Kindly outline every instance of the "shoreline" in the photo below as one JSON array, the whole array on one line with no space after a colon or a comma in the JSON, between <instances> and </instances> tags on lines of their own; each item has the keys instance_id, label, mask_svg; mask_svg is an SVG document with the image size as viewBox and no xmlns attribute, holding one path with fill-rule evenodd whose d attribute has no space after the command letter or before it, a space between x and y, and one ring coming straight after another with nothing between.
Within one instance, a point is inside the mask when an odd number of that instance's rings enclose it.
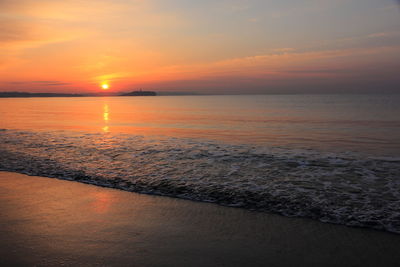
<instances>
[{"instance_id":1,"label":"shoreline","mask_svg":"<svg viewBox=\"0 0 400 267\"><path fill-rule=\"evenodd\" d=\"M400 236L394 233L322 223L311 219L286 217L274 214L256 212L208 203L190 201L174 198L134 193L59 179L29 176L16 173L0 172L0 206L2 211L0 235L2 235L0 260L6 265L37 265L46 266L62 264L69 265L116 265L163 266L292 266L296 265L315 266L396 266L400 259L398 248L400 244Z\"/></svg>"},{"instance_id":2,"label":"shoreline","mask_svg":"<svg viewBox=\"0 0 400 267\"><path fill-rule=\"evenodd\" d=\"M351 224L343 222L338 222L327 220L321 220L321 218L305 215L295 215L283 213L281 211L277 211L273 209L263 209L258 207L250 206L238 205L222 202L214 199L212 200L206 200L189 196L173 194L167 191L167 192L154 190L145 187L132 188L133 183L119 179L115 180L94 179L90 179L90 177L85 175L74 177L65 176L63 177L32 174L10 170L0 170L0 173L4 172L25 175L31 177L38 177L70 182L76 182L81 184L93 186L130 193L158 197L169 198L197 203L203 203L215 205L228 208L241 209L251 212L271 214L291 218L297 218L311 220L326 224L338 225L353 228L359 228L385 232L395 234L400 234L400 232L380 227L373 226L372 224L368 225L358 224Z\"/></svg>"}]
</instances>

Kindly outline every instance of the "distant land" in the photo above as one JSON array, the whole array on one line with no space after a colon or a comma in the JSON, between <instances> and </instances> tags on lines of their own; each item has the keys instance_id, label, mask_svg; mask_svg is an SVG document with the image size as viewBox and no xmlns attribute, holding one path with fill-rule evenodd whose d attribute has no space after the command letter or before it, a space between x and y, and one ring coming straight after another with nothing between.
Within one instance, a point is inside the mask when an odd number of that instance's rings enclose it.
<instances>
[{"instance_id":1,"label":"distant land","mask_svg":"<svg viewBox=\"0 0 400 267\"><path fill-rule=\"evenodd\" d=\"M129 96L192 96L203 96L210 95L208 96L219 95L244 95L239 93L221 94L211 94L195 92L169 91L161 91L157 92L149 91L115 92L107 92L107 91L92 93L76 93L72 94L66 93L34 93L24 92L0 91L0 98L27 98L50 97L106 97ZM357 93L351 92L345 93L334 93L337 94L357 95L359 94L364 95L368 95L383 94L378 92L369 92ZM272 93L270 94L259 94L262 95L308 95L305 93ZM313 93L316 95L332 94L333 93ZM390 94L399 94L397 93L387 93ZM254 95L252 94L244 94L247 95Z\"/></svg>"},{"instance_id":2,"label":"distant land","mask_svg":"<svg viewBox=\"0 0 400 267\"><path fill-rule=\"evenodd\" d=\"M24 97L81 97L85 95L80 94L76 94L56 93L38 93L18 92L0 92L0 98L5 98Z\"/></svg>"},{"instance_id":3,"label":"distant land","mask_svg":"<svg viewBox=\"0 0 400 267\"><path fill-rule=\"evenodd\" d=\"M79 94L59 93L40 93L18 92L8 91L4 92L0 92L0 98L14 98L23 97L27 98L34 97L94 97L127 96L174 96L197 95L203 95L195 92L187 92L165 91L157 92L153 91L149 91L135 90L137 91L125 92L109 92L105 91L96 93L83 93Z\"/></svg>"},{"instance_id":4,"label":"distant land","mask_svg":"<svg viewBox=\"0 0 400 267\"><path fill-rule=\"evenodd\" d=\"M134 91L126 93L123 93L119 95L121 96L156 96L157 94L156 92L152 91L144 91L140 90L138 91Z\"/></svg>"}]
</instances>

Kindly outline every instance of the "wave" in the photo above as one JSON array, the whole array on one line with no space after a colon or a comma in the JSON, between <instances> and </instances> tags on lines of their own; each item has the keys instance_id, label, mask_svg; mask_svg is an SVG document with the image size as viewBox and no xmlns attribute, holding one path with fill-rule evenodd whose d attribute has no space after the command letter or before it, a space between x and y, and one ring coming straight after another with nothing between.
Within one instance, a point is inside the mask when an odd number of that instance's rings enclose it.
<instances>
[{"instance_id":1,"label":"wave","mask_svg":"<svg viewBox=\"0 0 400 267\"><path fill-rule=\"evenodd\" d=\"M194 200L218 203L224 205L277 213L287 216L307 217L327 222L385 230L400 233L400 159L395 157L370 157L352 153L327 153L311 150L231 144L194 139L157 137L151 138L128 134L76 133L63 131L55 132L36 132L7 130L0 132L0 170L18 172L26 174L71 180L134 192L162 195Z\"/></svg>"}]
</instances>

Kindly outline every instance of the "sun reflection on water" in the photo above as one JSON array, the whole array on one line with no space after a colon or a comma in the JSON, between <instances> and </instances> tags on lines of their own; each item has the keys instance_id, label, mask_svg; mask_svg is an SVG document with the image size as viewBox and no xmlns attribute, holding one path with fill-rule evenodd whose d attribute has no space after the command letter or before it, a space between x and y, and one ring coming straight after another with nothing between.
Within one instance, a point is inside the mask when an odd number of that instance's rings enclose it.
<instances>
[{"instance_id":1,"label":"sun reflection on water","mask_svg":"<svg viewBox=\"0 0 400 267\"><path fill-rule=\"evenodd\" d=\"M109 121L109 107L107 103L105 103L103 107L103 118L105 125L106 126L102 127L103 132L109 132L109 126L107 125Z\"/></svg>"},{"instance_id":2,"label":"sun reflection on water","mask_svg":"<svg viewBox=\"0 0 400 267\"><path fill-rule=\"evenodd\" d=\"M103 115L104 121L107 122L109 121L109 108L108 104L104 104L103 109L104 110Z\"/></svg>"}]
</instances>

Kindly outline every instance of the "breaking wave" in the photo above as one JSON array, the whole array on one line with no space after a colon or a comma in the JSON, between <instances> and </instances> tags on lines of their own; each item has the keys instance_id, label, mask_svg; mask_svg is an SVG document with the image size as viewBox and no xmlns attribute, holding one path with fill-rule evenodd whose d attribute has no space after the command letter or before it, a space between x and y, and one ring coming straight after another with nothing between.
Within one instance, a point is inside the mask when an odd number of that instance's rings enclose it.
<instances>
[{"instance_id":1,"label":"breaking wave","mask_svg":"<svg viewBox=\"0 0 400 267\"><path fill-rule=\"evenodd\" d=\"M352 153L322 153L318 151L231 144L218 142L179 138L156 137L152 138L128 134L94 133L81 134L63 131L53 132L33 132L1 129L0 134L0 170L71 180L135 192L169 196L193 200L211 202L254 210L274 212L287 216L297 216L311 218L326 222L379 229L400 233L400 158L390 157L370 157Z\"/></svg>"}]
</instances>

